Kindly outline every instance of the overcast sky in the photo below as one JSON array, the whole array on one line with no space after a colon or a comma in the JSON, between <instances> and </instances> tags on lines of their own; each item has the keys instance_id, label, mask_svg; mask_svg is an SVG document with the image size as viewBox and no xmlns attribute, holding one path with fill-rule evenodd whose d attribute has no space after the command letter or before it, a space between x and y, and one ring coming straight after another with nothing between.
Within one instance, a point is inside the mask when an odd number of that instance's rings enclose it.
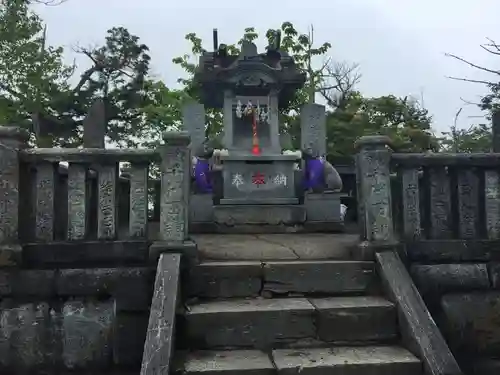
<instances>
[{"instance_id":1,"label":"overcast sky","mask_svg":"<svg viewBox=\"0 0 500 375\"><path fill-rule=\"evenodd\" d=\"M478 64L500 70L500 58L483 51L479 45L486 42L487 37L500 41L500 28L498 20L500 1L496 0L276 0L233 1L222 0L70 0L59 7L36 7L48 26L48 37L50 44L68 47L68 61L72 61L75 56L70 49L77 44L85 46L101 43L108 29L115 26L126 27L150 47L154 73L172 87L183 72L172 64L172 58L188 52L189 44L183 39L186 33L195 32L204 39L207 50L212 47L211 34L213 28L219 28L219 42L232 43L241 37L244 27L253 26L263 33L269 28L278 28L283 21L290 21L300 30L306 31L310 24L314 24L316 41L329 41L332 45L332 56L337 59L358 62L363 76L359 87L363 94L371 96L390 94L401 96L412 95L419 99L423 97L425 106L434 117L434 129L444 132L453 123L456 111L465 104L460 98L475 102L485 90L483 86L449 80L446 76L456 76L480 79L488 76L444 55L446 51L462 56ZM458 124L463 127L482 120L468 117L482 114L472 106L465 106Z\"/></svg>"}]
</instances>

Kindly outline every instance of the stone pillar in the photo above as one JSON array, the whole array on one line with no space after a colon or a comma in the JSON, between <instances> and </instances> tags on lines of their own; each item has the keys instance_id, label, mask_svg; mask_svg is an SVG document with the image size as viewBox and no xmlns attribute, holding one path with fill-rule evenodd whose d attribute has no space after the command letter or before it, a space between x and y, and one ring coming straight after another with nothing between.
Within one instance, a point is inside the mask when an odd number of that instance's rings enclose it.
<instances>
[{"instance_id":1,"label":"stone pillar","mask_svg":"<svg viewBox=\"0 0 500 375\"><path fill-rule=\"evenodd\" d=\"M182 109L183 122L184 130L188 132L190 136L191 142L191 148L190 146L192 152L197 152L205 140L205 112L204 105L196 102L191 102L184 105Z\"/></svg>"},{"instance_id":2,"label":"stone pillar","mask_svg":"<svg viewBox=\"0 0 500 375\"><path fill-rule=\"evenodd\" d=\"M20 198L19 194L20 188L20 170L18 153L20 149L25 148L30 135L23 129L16 127L8 127L0 126L0 267L16 265L21 259L21 248L19 245L19 212Z\"/></svg>"},{"instance_id":3,"label":"stone pillar","mask_svg":"<svg viewBox=\"0 0 500 375\"><path fill-rule=\"evenodd\" d=\"M500 152L500 110L495 110L492 114L492 146L493 152L498 153Z\"/></svg>"},{"instance_id":4,"label":"stone pillar","mask_svg":"<svg viewBox=\"0 0 500 375\"><path fill-rule=\"evenodd\" d=\"M356 167L359 189L358 196L363 208L362 211L363 217L358 218L364 224L360 226L366 231L362 235L369 243L384 244L390 244L394 243L394 234L392 213L391 196L390 166L391 152L388 147L390 144L390 139L385 136L366 136L360 138L356 144L358 150L358 154L356 160L357 165Z\"/></svg>"},{"instance_id":5,"label":"stone pillar","mask_svg":"<svg viewBox=\"0 0 500 375\"><path fill-rule=\"evenodd\" d=\"M313 104L305 104L301 111L301 146L303 149L312 148L313 152L318 156L326 156L326 148L327 144L326 137L326 119L325 108L323 105Z\"/></svg>"},{"instance_id":6,"label":"stone pillar","mask_svg":"<svg viewBox=\"0 0 500 375\"><path fill-rule=\"evenodd\" d=\"M181 132L174 131L163 133L164 144L160 146L158 150L161 158L161 164L160 168L161 174L160 217L160 225L158 237L158 241L151 246L150 255L156 261L160 253L167 252L184 252L187 250L192 250L193 243L188 240L190 184L190 162L191 154L189 149L190 137L188 132L183 131Z\"/></svg>"}]
</instances>

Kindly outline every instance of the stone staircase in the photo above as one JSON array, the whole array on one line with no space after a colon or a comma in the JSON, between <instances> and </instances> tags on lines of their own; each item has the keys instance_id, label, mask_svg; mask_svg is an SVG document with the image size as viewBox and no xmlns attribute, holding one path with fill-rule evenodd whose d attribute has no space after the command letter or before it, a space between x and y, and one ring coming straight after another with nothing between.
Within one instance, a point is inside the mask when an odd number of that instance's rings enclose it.
<instances>
[{"instance_id":1,"label":"stone staircase","mask_svg":"<svg viewBox=\"0 0 500 375\"><path fill-rule=\"evenodd\" d=\"M349 260L345 250L341 259L311 259L275 260L206 260L192 270L186 293L190 296L177 320L177 348L174 369L177 374L304 374L387 375L396 374L415 375L423 373L421 361L400 345L396 307L381 295L374 262Z\"/></svg>"}]
</instances>

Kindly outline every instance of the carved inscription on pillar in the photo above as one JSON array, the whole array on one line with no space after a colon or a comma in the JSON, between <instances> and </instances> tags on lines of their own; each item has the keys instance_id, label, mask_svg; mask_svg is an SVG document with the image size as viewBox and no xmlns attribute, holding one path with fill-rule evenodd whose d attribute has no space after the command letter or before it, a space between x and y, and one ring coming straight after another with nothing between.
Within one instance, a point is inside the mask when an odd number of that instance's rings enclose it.
<instances>
[{"instance_id":1,"label":"carved inscription on pillar","mask_svg":"<svg viewBox=\"0 0 500 375\"><path fill-rule=\"evenodd\" d=\"M17 150L0 143L0 244L15 242L18 236L18 217L19 195L19 168Z\"/></svg>"},{"instance_id":2,"label":"carved inscription on pillar","mask_svg":"<svg viewBox=\"0 0 500 375\"><path fill-rule=\"evenodd\" d=\"M98 238L111 240L115 238L117 229L116 227L117 213L116 208L118 167L115 163L114 165L100 165L98 171L98 200L99 204L98 211Z\"/></svg>"},{"instance_id":3,"label":"carved inscription on pillar","mask_svg":"<svg viewBox=\"0 0 500 375\"><path fill-rule=\"evenodd\" d=\"M189 169L190 159L190 153L188 148L189 140L189 135L185 132L169 132L164 135L165 145L161 146L161 203L160 226L160 240L170 242L179 242L183 241L187 238L188 226L188 215L190 171Z\"/></svg>"},{"instance_id":4,"label":"carved inscription on pillar","mask_svg":"<svg viewBox=\"0 0 500 375\"><path fill-rule=\"evenodd\" d=\"M74 163L70 163L68 169L68 240L84 240L86 233L86 182L85 184L87 168L85 165Z\"/></svg>"},{"instance_id":5,"label":"carved inscription on pillar","mask_svg":"<svg viewBox=\"0 0 500 375\"><path fill-rule=\"evenodd\" d=\"M36 166L36 199L35 214L36 218L35 235L37 241L44 241L49 242L53 240L54 236L54 219L55 215L54 208L55 182L55 165L49 162L42 162Z\"/></svg>"},{"instance_id":6,"label":"carved inscription on pillar","mask_svg":"<svg viewBox=\"0 0 500 375\"><path fill-rule=\"evenodd\" d=\"M317 104L306 104L301 111L301 147L304 149L311 148L315 152L317 156L326 156L326 120L325 107Z\"/></svg>"},{"instance_id":7,"label":"carved inscription on pillar","mask_svg":"<svg viewBox=\"0 0 500 375\"><path fill-rule=\"evenodd\" d=\"M394 234L392 218L390 175L389 165L390 163L390 152L386 146L390 141L387 137L379 136L369 136L360 138L357 145L359 150L358 158L361 190L361 199L363 199L363 209L365 217L367 240L378 242L390 242L394 241Z\"/></svg>"},{"instance_id":8,"label":"carved inscription on pillar","mask_svg":"<svg viewBox=\"0 0 500 375\"><path fill-rule=\"evenodd\" d=\"M403 214L403 225L405 238L409 240L415 240L419 238L421 234L421 229L419 183L419 175L417 169L403 169L399 171L402 186L401 189L402 193L403 209L402 216Z\"/></svg>"},{"instance_id":9,"label":"carved inscription on pillar","mask_svg":"<svg viewBox=\"0 0 500 375\"><path fill-rule=\"evenodd\" d=\"M451 238L452 234L451 221L451 196L449 176L445 167L434 167L428 169L430 184L430 236L434 239L446 239Z\"/></svg>"},{"instance_id":10,"label":"carved inscription on pillar","mask_svg":"<svg viewBox=\"0 0 500 375\"><path fill-rule=\"evenodd\" d=\"M459 231L460 237L465 239L470 238L475 238L477 234L477 227L479 216L479 179L475 171L470 169L465 169L463 170L459 170L457 175L458 195Z\"/></svg>"},{"instance_id":11,"label":"carved inscription on pillar","mask_svg":"<svg viewBox=\"0 0 500 375\"><path fill-rule=\"evenodd\" d=\"M132 165L130 172L130 210L129 233L130 237L135 238L141 238L146 236L147 223L148 217L148 165Z\"/></svg>"},{"instance_id":12,"label":"carved inscription on pillar","mask_svg":"<svg viewBox=\"0 0 500 375\"><path fill-rule=\"evenodd\" d=\"M488 238L491 239L500 239L500 174L495 170L488 170L484 172L485 188L485 204L486 222Z\"/></svg>"},{"instance_id":13,"label":"carved inscription on pillar","mask_svg":"<svg viewBox=\"0 0 500 375\"><path fill-rule=\"evenodd\" d=\"M191 150L195 152L199 150L200 146L202 145L205 140L205 110L203 105L195 102L191 102L184 105L182 109L183 120L184 128L189 132L191 140Z\"/></svg>"}]
</instances>

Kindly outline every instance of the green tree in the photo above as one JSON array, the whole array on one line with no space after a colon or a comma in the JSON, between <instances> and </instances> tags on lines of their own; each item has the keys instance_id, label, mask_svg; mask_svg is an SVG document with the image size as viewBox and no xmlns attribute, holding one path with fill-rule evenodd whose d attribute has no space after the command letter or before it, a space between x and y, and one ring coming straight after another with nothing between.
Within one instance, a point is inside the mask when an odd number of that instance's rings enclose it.
<instances>
[{"instance_id":1,"label":"green tree","mask_svg":"<svg viewBox=\"0 0 500 375\"><path fill-rule=\"evenodd\" d=\"M31 113L38 111L53 112L52 100L61 92L68 88L67 80L73 72L73 67L65 66L63 62L63 49L46 46L45 39L45 32L42 21L35 13L30 10L26 1L18 0L6 0L0 3L0 122L4 124L14 124L28 126Z\"/></svg>"},{"instance_id":2,"label":"green tree","mask_svg":"<svg viewBox=\"0 0 500 375\"><path fill-rule=\"evenodd\" d=\"M409 98L398 98L391 95L373 98L363 98L360 93L352 92L344 106L328 113L327 121L328 155L333 156L346 156L355 154L354 145L356 140L363 135L373 135L378 134L390 136L396 150L400 152L420 152L428 150L438 151L439 147L439 139L433 134L431 126L432 118L426 109L422 108L416 101Z\"/></svg>"},{"instance_id":3,"label":"green tree","mask_svg":"<svg viewBox=\"0 0 500 375\"><path fill-rule=\"evenodd\" d=\"M467 129L458 129L456 125L452 126L449 132L443 132L442 147L443 151L457 153L489 152L492 150L492 137L491 126L484 124L476 124L478 125L473 125Z\"/></svg>"}]
</instances>

